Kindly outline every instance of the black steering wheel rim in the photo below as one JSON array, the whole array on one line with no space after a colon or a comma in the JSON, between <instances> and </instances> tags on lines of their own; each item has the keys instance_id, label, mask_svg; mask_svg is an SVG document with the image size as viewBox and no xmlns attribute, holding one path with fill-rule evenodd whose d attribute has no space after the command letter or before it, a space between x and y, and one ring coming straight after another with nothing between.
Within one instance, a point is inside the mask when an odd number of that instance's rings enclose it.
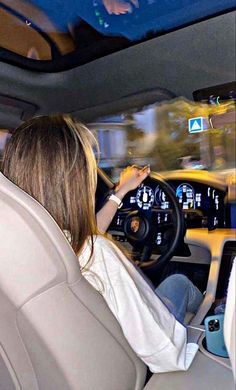
<instances>
[{"instance_id":1,"label":"black steering wheel rim","mask_svg":"<svg viewBox=\"0 0 236 390\"><path fill-rule=\"evenodd\" d=\"M167 183L161 175L157 173L151 172L149 176L144 180L143 185L148 185L150 179L155 181L160 188L164 191L168 198L170 202L171 206L173 224L173 237L170 242L168 249L163 253L155 260L145 260L137 261L137 265L142 268L145 268L145 271L157 271L170 261L179 243L182 241L184 233L184 221L183 214L181 209L177 198L174 191L171 186ZM133 211L128 212L127 217L128 217L134 213L134 209ZM140 212L137 207L136 212ZM131 242L128 238L128 241L132 244L132 239ZM122 232L126 233L124 228ZM136 245L133 241L133 247ZM148 248L149 244L145 247ZM126 195L128 198L129 194ZM122 213L122 208L120 210Z\"/></svg>"}]
</instances>

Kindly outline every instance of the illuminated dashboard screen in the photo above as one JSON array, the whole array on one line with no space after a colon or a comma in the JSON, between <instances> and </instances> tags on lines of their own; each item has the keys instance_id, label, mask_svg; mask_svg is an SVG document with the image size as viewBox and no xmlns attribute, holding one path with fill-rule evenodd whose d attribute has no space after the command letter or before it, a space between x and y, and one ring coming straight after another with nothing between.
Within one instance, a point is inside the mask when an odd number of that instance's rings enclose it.
<instances>
[{"instance_id":1,"label":"illuminated dashboard screen","mask_svg":"<svg viewBox=\"0 0 236 390\"><path fill-rule=\"evenodd\" d=\"M178 199L179 203L181 206L183 210L190 209L195 209L195 192L193 188L190 184L186 183L183 183L179 185L176 190L176 196ZM198 194L197 199L201 201L201 194Z\"/></svg>"},{"instance_id":2,"label":"illuminated dashboard screen","mask_svg":"<svg viewBox=\"0 0 236 390\"><path fill-rule=\"evenodd\" d=\"M224 211L225 209L224 204L224 200L225 194L224 192L207 185L199 183L193 183L189 182L179 183L179 181L174 181L170 184L174 187L176 192L176 196L183 211L188 210L198 210L203 212L203 216L207 216L208 220L208 224L212 228L219 226L223 227L225 218Z\"/></svg>"},{"instance_id":3,"label":"illuminated dashboard screen","mask_svg":"<svg viewBox=\"0 0 236 390\"><path fill-rule=\"evenodd\" d=\"M188 181L183 182L179 180L170 180L168 182L174 191L179 204L187 218L190 218L193 223L192 227L200 226L206 226L210 229L213 229L217 227L224 227L225 221L225 206L224 204L225 192L203 183ZM168 196L157 182L149 178L136 190L130 192L124 201L124 207L132 210L139 209L141 213L148 213L153 210L157 211L157 216L168 219L168 213L172 206ZM193 221L193 213L198 221ZM163 213L167 212L167 217ZM160 210L160 216L158 210Z\"/></svg>"}]
</instances>

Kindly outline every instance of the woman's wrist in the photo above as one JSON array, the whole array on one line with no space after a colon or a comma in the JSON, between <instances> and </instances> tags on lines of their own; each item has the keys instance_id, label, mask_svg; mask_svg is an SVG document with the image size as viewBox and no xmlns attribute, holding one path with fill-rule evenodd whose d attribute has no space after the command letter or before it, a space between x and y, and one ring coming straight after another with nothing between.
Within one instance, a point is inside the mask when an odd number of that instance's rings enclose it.
<instances>
[{"instance_id":1,"label":"woman's wrist","mask_svg":"<svg viewBox=\"0 0 236 390\"><path fill-rule=\"evenodd\" d=\"M114 190L114 194L121 200L123 200L124 196L126 195L128 191L125 191L125 189L121 187L121 189L118 185Z\"/></svg>"}]
</instances>

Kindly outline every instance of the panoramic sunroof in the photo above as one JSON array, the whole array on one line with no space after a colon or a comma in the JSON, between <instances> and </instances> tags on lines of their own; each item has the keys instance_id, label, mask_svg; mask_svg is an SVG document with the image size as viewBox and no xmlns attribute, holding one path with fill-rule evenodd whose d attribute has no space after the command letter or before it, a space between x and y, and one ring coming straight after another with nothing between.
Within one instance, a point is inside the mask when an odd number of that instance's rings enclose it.
<instances>
[{"instance_id":1,"label":"panoramic sunroof","mask_svg":"<svg viewBox=\"0 0 236 390\"><path fill-rule=\"evenodd\" d=\"M20 66L37 70L52 71L58 71L80 65L134 44L166 33L175 29L233 9L235 5L235 0L117 0L5 0L0 3L0 58Z\"/></svg>"}]
</instances>

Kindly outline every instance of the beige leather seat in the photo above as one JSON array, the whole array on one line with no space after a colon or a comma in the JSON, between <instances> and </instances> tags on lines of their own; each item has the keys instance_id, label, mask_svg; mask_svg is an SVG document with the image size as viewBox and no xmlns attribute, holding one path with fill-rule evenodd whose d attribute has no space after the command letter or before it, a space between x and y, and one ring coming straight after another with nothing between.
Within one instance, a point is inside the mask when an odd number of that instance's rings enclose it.
<instances>
[{"instance_id":1,"label":"beige leather seat","mask_svg":"<svg viewBox=\"0 0 236 390\"><path fill-rule=\"evenodd\" d=\"M33 199L0 174L0 390L22 389L26 390L138 390L143 388L146 375L146 367L136 356L127 343L117 322L107 307L103 299L86 281L81 275L77 259L65 237L49 214Z\"/></svg>"}]
</instances>

